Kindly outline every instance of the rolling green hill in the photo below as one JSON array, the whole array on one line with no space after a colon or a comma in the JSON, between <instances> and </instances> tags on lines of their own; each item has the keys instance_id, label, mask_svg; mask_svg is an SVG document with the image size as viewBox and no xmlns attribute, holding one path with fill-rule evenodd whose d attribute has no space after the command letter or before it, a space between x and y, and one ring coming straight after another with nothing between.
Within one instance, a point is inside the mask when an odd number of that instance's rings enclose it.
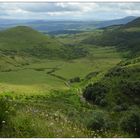
<instances>
[{"instance_id":1,"label":"rolling green hill","mask_svg":"<svg viewBox=\"0 0 140 140\"><path fill-rule=\"evenodd\" d=\"M100 82L108 86L111 91L109 92L108 90L109 95L115 99L109 99L107 102L109 103L110 101L114 103L112 104L115 104L115 100L117 100L117 96L120 98L123 97L130 103L125 97L127 96L121 93L123 92L119 90L122 87L123 83L132 82L131 84L136 81L139 81L140 79L139 73L140 61L139 57L140 55L140 45L139 47L140 41L139 39L140 35L140 29L139 31L140 23L140 18L138 18L133 21L124 25L116 27L111 27L105 28L103 32L97 36L96 35L93 39L93 35L89 36L85 39L84 39L80 42L87 44L95 44L99 46L99 47L104 46L104 47L109 46L115 47L118 51L118 52L122 52L124 59L113 68L108 71L104 77ZM135 87L137 89L130 89L136 90L140 90ZM115 93L118 94L118 95L115 95ZM131 85L130 87L127 88L131 88ZM125 100L122 101L125 102ZM140 84L139 82L138 85ZM137 98L138 94L136 97Z\"/></svg>"},{"instance_id":2,"label":"rolling green hill","mask_svg":"<svg viewBox=\"0 0 140 140\"><path fill-rule=\"evenodd\" d=\"M53 37L48 36L34 30L28 27L24 26L19 26L17 27L5 30L0 32L0 51L4 54L9 55L13 55L18 54L23 56L25 55L30 56L34 56L40 58L64 58L62 59L68 58L66 59L78 57L85 55L86 55L87 52L82 48L74 47L67 47L65 46L56 39Z\"/></svg>"},{"instance_id":3,"label":"rolling green hill","mask_svg":"<svg viewBox=\"0 0 140 140\"><path fill-rule=\"evenodd\" d=\"M0 49L3 54L10 55L20 54L21 55L31 55L36 56L36 55L40 57L47 56L49 51L54 51L54 54L56 54L57 50L57 48L60 48L64 46L62 45L54 39L53 39L49 37L45 36L42 34L28 27L20 26L18 27L17 27L5 30L0 32ZM46 54L40 54L40 51L44 52L41 50L44 50Z\"/></svg>"},{"instance_id":4,"label":"rolling green hill","mask_svg":"<svg viewBox=\"0 0 140 140\"><path fill-rule=\"evenodd\" d=\"M140 24L140 18L138 18L133 21L124 25L110 28L110 27L105 29L100 36L95 37L89 36L86 39L82 40L82 43L89 44L94 44L102 46L116 46L116 48L122 52L122 51L126 53L127 52L128 52L127 56L130 57L139 56L140 54L140 48L139 46L140 42L139 38L140 34L140 28L139 30Z\"/></svg>"}]
</instances>

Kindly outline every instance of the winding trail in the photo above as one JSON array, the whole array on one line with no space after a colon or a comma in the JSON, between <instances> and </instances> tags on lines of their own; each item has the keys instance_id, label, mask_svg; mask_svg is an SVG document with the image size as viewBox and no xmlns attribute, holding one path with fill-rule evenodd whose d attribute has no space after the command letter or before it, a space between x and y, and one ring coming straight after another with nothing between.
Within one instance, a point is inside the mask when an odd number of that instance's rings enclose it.
<instances>
[{"instance_id":1,"label":"winding trail","mask_svg":"<svg viewBox=\"0 0 140 140\"><path fill-rule=\"evenodd\" d=\"M59 79L65 82L63 83L68 87L70 87L71 86L69 82L68 83L67 79L59 75L57 75L54 73L60 69L59 67L58 69L58 65L57 67L53 68L45 74L49 74L49 75Z\"/></svg>"}]
</instances>

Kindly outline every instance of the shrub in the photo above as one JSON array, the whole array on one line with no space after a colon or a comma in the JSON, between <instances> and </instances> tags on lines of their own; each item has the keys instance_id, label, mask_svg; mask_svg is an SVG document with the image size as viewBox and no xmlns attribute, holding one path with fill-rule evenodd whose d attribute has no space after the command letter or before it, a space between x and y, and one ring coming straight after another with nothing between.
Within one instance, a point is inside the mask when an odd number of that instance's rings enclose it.
<instances>
[{"instance_id":1,"label":"shrub","mask_svg":"<svg viewBox=\"0 0 140 140\"><path fill-rule=\"evenodd\" d=\"M106 112L99 111L95 111L92 116L92 117L89 122L88 127L93 130L96 131L97 131L104 130L102 131L109 129L111 126L111 122L109 118L105 113Z\"/></svg>"},{"instance_id":2,"label":"shrub","mask_svg":"<svg viewBox=\"0 0 140 140\"><path fill-rule=\"evenodd\" d=\"M5 124L7 122L10 110L10 106L9 103L8 103L6 98L1 97L0 100L0 128L2 128L3 124Z\"/></svg>"},{"instance_id":3,"label":"shrub","mask_svg":"<svg viewBox=\"0 0 140 140\"><path fill-rule=\"evenodd\" d=\"M109 71L107 74L105 74L106 77L110 77L119 76L129 77L130 74L128 69L127 68L123 68L119 66L117 66L115 67L110 70Z\"/></svg>"},{"instance_id":4,"label":"shrub","mask_svg":"<svg viewBox=\"0 0 140 140\"><path fill-rule=\"evenodd\" d=\"M137 98L140 97L140 81L123 81L121 84L121 90L123 94L124 92L124 94L129 96L133 98Z\"/></svg>"},{"instance_id":5,"label":"shrub","mask_svg":"<svg viewBox=\"0 0 140 140\"><path fill-rule=\"evenodd\" d=\"M97 71L95 72L91 72L85 76L85 79L88 80L92 78L93 77L98 76L96 75L100 73Z\"/></svg>"},{"instance_id":6,"label":"shrub","mask_svg":"<svg viewBox=\"0 0 140 140\"><path fill-rule=\"evenodd\" d=\"M128 105L124 103L120 105L117 105L112 109L117 112L126 111L128 109Z\"/></svg>"},{"instance_id":7,"label":"shrub","mask_svg":"<svg viewBox=\"0 0 140 140\"><path fill-rule=\"evenodd\" d=\"M80 82L81 81L80 77L75 77L69 80L71 83L77 82Z\"/></svg>"},{"instance_id":8,"label":"shrub","mask_svg":"<svg viewBox=\"0 0 140 140\"><path fill-rule=\"evenodd\" d=\"M106 106L107 104L107 100L105 99L101 99L100 102L101 107L102 106Z\"/></svg>"},{"instance_id":9,"label":"shrub","mask_svg":"<svg viewBox=\"0 0 140 140\"><path fill-rule=\"evenodd\" d=\"M94 83L96 84L91 85L93 84L88 85L85 89L83 93L83 95L86 100L93 101L93 103L97 104L98 105L105 105L106 103L105 96L108 91L108 89L105 85L98 83Z\"/></svg>"},{"instance_id":10,"label":"shrub","mask_svg":"<svg viewBox=\"0 0 140 140\"><path fill-rule=\"evenodd\" d=\"M138 136L140 136L140 112L138 111L136 111L132 110L134 111L127 112L122 118L120 122L120 126L122 130L131 134L132 133Z\"/></svg>"}]
</instances>

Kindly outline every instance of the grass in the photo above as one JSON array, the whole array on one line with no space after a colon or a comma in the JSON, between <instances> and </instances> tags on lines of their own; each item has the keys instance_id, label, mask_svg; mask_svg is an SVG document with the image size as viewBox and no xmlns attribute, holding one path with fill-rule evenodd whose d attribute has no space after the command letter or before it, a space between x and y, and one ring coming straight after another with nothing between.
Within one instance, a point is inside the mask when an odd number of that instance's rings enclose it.
<instances>
[{"instance_id":1,"label":"grass","mask_svg":"<svg viewBox=\"0 0 140 140\"><path fill-rule=\"evenodd\" d=\"M102 73L106 71L115 65L120 61L120 55L111 47L104 48L87 46L91 49L89 56L83 58L71 60L49 60L45 59L33 61L29 61L29 65L22 65L19 67L10 65L14 67L9 71L0 71L0 86L1 90L0 92L0 96L5 96L12 99L12 105L16 113L11 117L2 129L0 133L0 137L101 137L102 135L88 129L87 130L87 126L89 118L94 110L98 110L98 108L87 103L83 98L81 94L80 86L83 82L78 84L74 84L69 87L64 83L69 79L78 76L81 78L85 78L89 73L98 71L100 75L95 78L97 79L101 79ZM47 73L55 69L54 74L65 78L66 80L59 79ZM115 136L115 132L106 132L103 137ZM12 63L16 61L10 60ZM18 62L22 62L21 60Z\"/></svg>"},{"instance_id":2,"label":"grass","mask_svg":"<svg viewBox=\"0 0 140 140\"><path fill-rule=\"evenodd\" d=\"M80 98L76 95L69 93L55 92L57 93L52 93L47 95L41 96L42 95L26 96L19 96L21 97L15 96L15 97L12 103L14 107L15 110L16 108L16 114L12 116L8 122L6 122L7 125L2 129L1 136L4 137L56 137L89 137L90 135L89 131L84 127L83 123L81 123L77 122L78 118L82 120L81 116L86 106L84 107L80 100ZM14 97L9 93L8 96L12 98Z\"/></svg>"},{"instance_id":3,"label":"grass","mask_svg":"<svg viewBox=\"0 0 140 140\"><path fill-rule=\"evenodd\" d=\"M89 118L95 110L99 110L99 109L91 105L86 102L83 102L80 97L71 90L68 92L59 91L55 92L51 92L50 94L44 95L33 95L28 96L26 95L18 96L20 95L13 96L10 92L4 95L2 95L7 97L11 103L11 108L12 106L15 111L16 109L15 114L11 115L10 119L6 121L5 126L4 125L0 132L1 137L14 137L19 138L26 137L24 138L40 137L51 138L55 137L59 138L68 137L74 138L73 137L79 138L77 137L103 137L101 136L108 137L121 137L122 135L121 133L109 132L103 133L105 134L95 132L87 129L86 126L89 120Z\"/></svg>"},{"instance_id":4,"label":"grass","mask_svg":"<svg viewBox=\"0 0 140 140\"><path fill-rule=\"evenodd\" d=\"M87 75L92 72L97 72L95 71L101 72L106 71L115 65L120 61L120 57L118 53L113 49L115 48L105 47L107 48L102 48L98 47L100 48L91 48L91 54L85 58L83 58L72 60L68 60L68 61L57 59L59 60L49 60L43 59L45 60L40 60L37 62L31 62L27 65L24 65L20 67L15 67L9 71L1 71L0 74L0 82L1 92L9 92L11 91L20 94L20 92L26 93L27 91L27 94L33 92L33 93L41 91L41 92L53 90L64 89L68 89L70 88L66 85L64 80L58 78L46 73L56 68L57 68L57 70L53 72L55 74L59 76L63 77L67 80L74 77L79 76L80 78L84 78Z\"/></svg>"}]
</instances>

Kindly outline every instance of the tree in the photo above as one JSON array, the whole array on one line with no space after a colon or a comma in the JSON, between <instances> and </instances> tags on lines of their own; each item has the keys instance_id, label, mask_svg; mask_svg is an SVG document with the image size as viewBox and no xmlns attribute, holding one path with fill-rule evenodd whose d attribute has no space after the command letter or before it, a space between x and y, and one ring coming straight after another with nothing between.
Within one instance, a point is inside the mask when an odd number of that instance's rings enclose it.
<instances>
[{"instance_id":1,"label":"tree","mask_svg":"<svg viewBox=\"0 0 140 140\"><path fill-rule=\"evenodd\" d=\"M106 101L105 98L107 91L108 93L108 88L104 85L100 83L94 83L96 84L91 85L93 84L89 84L84 90L83 95L84 96L86 100L93 101L93 103L97 104L98 105L105 105Z\"/></svg>"}]
</instances>

